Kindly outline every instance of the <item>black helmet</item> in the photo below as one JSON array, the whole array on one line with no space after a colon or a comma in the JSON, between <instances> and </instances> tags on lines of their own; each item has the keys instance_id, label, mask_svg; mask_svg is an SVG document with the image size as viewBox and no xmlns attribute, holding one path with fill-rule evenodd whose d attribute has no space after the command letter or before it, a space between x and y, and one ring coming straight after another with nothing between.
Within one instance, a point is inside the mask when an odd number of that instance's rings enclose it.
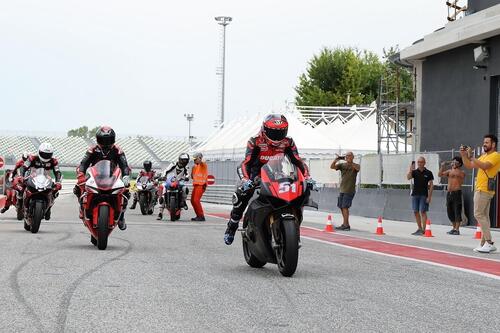
<instances>
[{"instance_id":1,"label":"black helmet","mask_svg":"<svg viewBox=\"0 0 500 333\"><path fill-rule=\"evenodd\" d=\"M181 153L183 154L179 155L178 161L178 165L181 167L186 167L189 162L189 155L186 153Z\"/></svg>"},{"instance_id":2,"label":"black helmet","mask_svg":"<svg viewBox=\"0 0 500 333\"><path fill-rule=\"evenodd\" d=\"M151 171L152 167L152 162L148 160L147 160L143 162L143 165L146 172L147 172Z\"/></svg>"},{"instance_id":3,"label":"black helmet","mask_svg":"<svg viewBox=\"0 0 500 333\"><path fill-rule=\"evenodd\" d=\"M96 140L98 145L104 150L108 150L112 148L115 143L115 139L116 137L115 132L111 127L107 126L102 126L97 130L96 135Z\"/></svg>"},{"instance_id":4,"label":"black helmet","mask_svg":"<svg viewBox=\"0 0 500 333\"><path fill-rule=\"evenodd\" d=\"M288 128L288 123L287 118L280 114L271 114L266 116L263 122L262 127L262 131L267 140L268 140L273 144L279 144L287 136Z\"/></svg>"}]
</instances>

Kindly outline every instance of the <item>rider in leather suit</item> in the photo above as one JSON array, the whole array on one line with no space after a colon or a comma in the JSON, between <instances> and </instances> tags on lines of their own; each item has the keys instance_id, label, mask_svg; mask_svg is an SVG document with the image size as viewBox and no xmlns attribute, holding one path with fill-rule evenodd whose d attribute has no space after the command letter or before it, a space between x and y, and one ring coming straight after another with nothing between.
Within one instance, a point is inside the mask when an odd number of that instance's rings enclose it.
<instances>
[{"instance_id":1,"label":"rider in leather suit","mask_svg":"<svg viewBox=\"0 0 500 333\"><path fill-rule=\"evenodd\" d=\"M186 166L189 162L189 156L186 152L179 155L177 163L168 167L161 178L162 180L166 180L168 175L174 173L179 180L188 181L189 179L189 168ZM162 193L160 199L160 205L159 214L156 220L161 220L163 216L163 212L166 204L163 197L165 193ZM188 208L186 203L187 193L187 189L185 185L182 192L182 207L187 210ZM163 191L165 192L166 190L164 187Z\"/></svg>"},{"instance_id":2,"label":"rider in leather suit","mask_svg":"<svg viewBox=\"0 0 500 333\"><path fill-rule=\"evenodd\" d=\"M77 170L77 184L72 192L80 199L85 190L85 186L86 178L85 174L88 168L93 165L102 160L108 160L117 165L121 169L122 175L122 180L127 188L129 185L130 170L125 155L121 148L115 144L116 135L113 129L107 126L102 126L96 133L96 145L92 146L88 149ZM125 222L124 216L130 195L128 189L124 194L125 197L123 201L122 212L118 221L118 225L121 230L125 230L127 226ZM81 208L80 214L82 217L82 210Z\"/></svg>"},{"instance_id":3,"label":"rider in leather suit","mask_svg":"<svg viewBox=\"0 0 500 333\"><path fill-rule=\"evenodd\" d=\"M252 137L248 142L244 160L241 165L241 167L238 171L241 179L240 185L233 195L233 207L224 237L224 241L228 245L232 244L240 220L254 192L254 186L253 181L256 176L260 175L260 168L267 163L271 157L277 154L282 153L288 156L291 162L297 166L303 173L310 188L314 186L314 181L310 178L308 169L299 156L296 145L291 137L287 137L288 127L288 122L284 115L276 114L271 114L265 117L260 131L257 136Z\"/></svg>"}]
</instances>

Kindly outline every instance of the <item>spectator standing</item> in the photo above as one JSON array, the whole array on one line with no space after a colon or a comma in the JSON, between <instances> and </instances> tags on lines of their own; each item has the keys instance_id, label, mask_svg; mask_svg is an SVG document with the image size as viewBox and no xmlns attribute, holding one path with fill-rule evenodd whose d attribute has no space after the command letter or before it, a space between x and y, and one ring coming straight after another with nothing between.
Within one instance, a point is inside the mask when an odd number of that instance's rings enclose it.
<instances>
[{"instance_id":1,"label":"spectator standing","mask_svg":"<svg viewBox=\"0 0 500 333\"><path fill-rule=\"evenodd\" d=\"M201 203L201 199L206 189L207 185L208 169L207 164L203 161L203 157L201 153L198 152L193 155L194 161L194 165L192 169L191 176L193 183L193 189L191 197L191 203L197 216L191 219L193 221L205 221L204 212Z\"/></svg>"},{"instance_id":2,"label":"spectator standing","mask_svg":"<svg viewBox=\"0 0 500 333\"><path fill-rule=\"evenodd\" d=\"M492 239L490 229L490 215L489 217L491 199L495 196L496 190L495 185L496 181L496 177L500 169L500 155L497 151L498 140L496 136L491 134L486 134L483 140L483 149L484 153L477 159L472 156L472 148L461 145L460 151L465 167L469 169L478 169L475 182L474 203L474 216L482 229L482 238L479 246L474 249L474 251L484 253L489 253L497 250Z\"/></svg>"},{"instance_id":3,"label":"spectator standing","mask_svg":"<svg viewBox=\"0 0 500 333\"><path fill-rule=\"evenodd\" d=\"M446 198L447 214L453 227L451 231L446 232L451 235L460 235L459 229L462 222L463 200L461 188L465 178L465 173L461 168L463 164L462 158L456 155L451 162L451 169L445 170L446 162L443 162L439 171L438 176L448 178L447 194Z\"/></svg>"},{"instance_id":4,"label":"spectator standing","mask_svg":"<svg viewBox=\"0 0 500 333\"><path fill-rule=\"evenodd\" d=\"M345 156L337 156L335 160L332 163L330 168L341 172L340 191L337 204L338 207L341 211L343 218L343 224L334 229L348 231L350 230L349 217L349 209L352 205L352 201L355 195L356 179L357 175L360 170L360 165L353 162L354 158L354 154L352 152L348 152ZM339 161L345 159L346 163L338 163Z\"/></svg>"},{"instance_id":5,"label":"spectator standing","mask_svg":"<svg viewBox=\"0 0 500 333\"><path fill-rule=\"evenodd\" d=\"M414 183L411 194L412 202L412 207L418 228L412 235L424 235L424 229L427 219L427 212L432 199L433 185L433 173L429 170L425 168L426 160L422 155L417 161L418 166L415 170L415 161L412 161L407 176L407 180L413 179Z\"/></svg>"}]
</instances>

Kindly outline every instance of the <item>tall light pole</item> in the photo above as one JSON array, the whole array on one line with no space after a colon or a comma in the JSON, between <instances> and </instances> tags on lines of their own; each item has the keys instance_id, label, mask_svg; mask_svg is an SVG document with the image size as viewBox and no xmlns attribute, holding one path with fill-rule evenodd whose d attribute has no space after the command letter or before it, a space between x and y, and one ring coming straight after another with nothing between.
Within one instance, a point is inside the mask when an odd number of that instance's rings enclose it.
<instances>
[{"instance_id":1,"label":"tall light pole","mask_svg":"<svg viewBox=\"0 0 500 333\"><path fill-rule=\"evenodd\" d=\"M191 114L187 113L189 114L184 114L184 116L188 122L188 141L190 145L192 142L193 137L191 135L191 123L194 119L194 114Z\"/></svg>"},{"instance_id":2,"label":"tall light pole","mask_svg":"<svg viewBox=\"0 0 500 333\"><path fill-rule=\"evenodd\" d=\"M221 55L221 65L215 73L220 76L221 84L221 89L219 93L220 97L220 111L219 118L217 122L216 127L222 128L224 123L224 106L225 84L225 37L226 27L232 20L232 18L227 16L218 16L214 18L218 23L218 24L222 26L222 32Z\"/></svg>"}]
</instances>

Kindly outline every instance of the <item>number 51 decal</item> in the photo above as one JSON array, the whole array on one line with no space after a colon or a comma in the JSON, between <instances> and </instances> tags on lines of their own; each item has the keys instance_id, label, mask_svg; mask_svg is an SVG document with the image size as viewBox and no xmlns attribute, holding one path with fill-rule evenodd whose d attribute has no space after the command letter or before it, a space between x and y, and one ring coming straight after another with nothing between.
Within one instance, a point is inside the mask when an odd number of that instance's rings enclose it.
<instances>
[{"instance_id":1,"label":"number 51 decal","mask_svg":"<svg viewBox=\"0 0 500 333\"><path fill-rule=\"evenodd\" d=\"M279 184L279 194L289 192L296 193L297 189L296 190L296 185L295 183L291 184L288 182L284 182Z\"/></svg>"}]
</instances>

